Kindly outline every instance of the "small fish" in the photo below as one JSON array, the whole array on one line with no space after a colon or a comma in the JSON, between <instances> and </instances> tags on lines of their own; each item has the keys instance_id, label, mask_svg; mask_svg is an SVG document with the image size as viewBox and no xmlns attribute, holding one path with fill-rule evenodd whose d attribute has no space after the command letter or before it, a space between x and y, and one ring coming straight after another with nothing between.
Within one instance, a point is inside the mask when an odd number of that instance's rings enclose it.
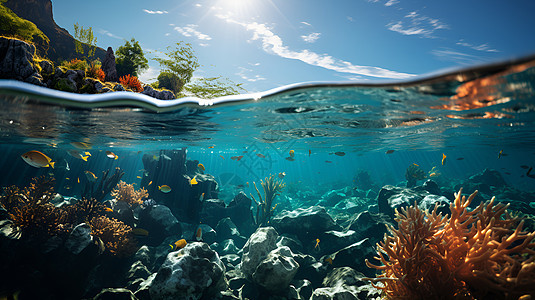
<instances>
[{"instance_id":1,"label":"small fish","mask_svg":"<svg viewBox=\"0 0 535 300\"><path fill-rule=\"evenodd\" d=\"M158 188L161 192L166 193L172 192L171 191L172 189L167 185L161 185L163 186L158 186Z\"/></svg>"},{"instance_id":2,"label":"small fish","mask_svg":"<svg viewBox=\"0 0 535 300\"><path fill-rule=\"evenodd\" d=\"M429 173L429 177L434 177L438 176L437 173L433 172L430 174Z\"/></svg>"},{"instance_id":3,"label":"small fish","mask_svg":"<svg viewBox=\"0 0 535 300\"><path fill-rule=\"evenodd\" d=\"M456 159L458 160L464 160L464 157L460 157L458 158Z\"/></svg>"},{"instance_id":4,"label":"small fish","mask_svg":"<svg viewBox=\"0 0 535 300\"><path fill-rule=\"evenodd\" d=\"M139 176L135 176L139 179L143 178L140 176Z\"/></svg>"},{"instance_id":5,"label":"small fish","mask_svg":"<svg viewBox=\"0 0 535 300\"><path fill-rule=\"evenodd\" d=\"M212 149L216 146L210 146L207 148Z\"/></svg>"},{"instance_id":6,"label":"small fish","mask_svg":"<svg viewBox=\"0 0 535 300\"><path fill-rule=\"evenodd\" d=\"M500 150L498 156L498 158L502 158L501 157L503 153L503 150Z\"/></svg>"},{"instance_id":7,"label":"small fish","mask_svg":"<svg viewBox=\"0 0 535 300\"><path fill-rule=\"evenodd\" d=\"M105 151L106 155L108 158L117 160L118 158L118 156L114 153L110 151L106 151L106 153Z\"/></svg>"},{"instance_id":8,"label":"small fish","mask_svg":"<svg viewBox=\"0 0 535 300\"><path fill-rule=\"evenodd\" d=\"M258 153L256 155L261 158L265 158L266 157L262 154Z\"/></svg>"},{"instance_id":9,"label":"small fish","mask_svg":"<svg viewBox=\"0 0 535 300\"><path fill-rule=\"evenodd\" d=\"M329 257L325 259L325 262L329 263L331 266L333 263L333 259L330 257Z\"/></svg>"},{"instance_id":10,"label":"small fish","mask_svg":"<svg viewBox=\"0 0 535 300\"><path fill-rule=\"evenodd\" d=\"M90 182L94 182L96 181L98 177L93 173L90 171L86 171L88 170L84 171L84 174L85 172L87 178Z\"/></svg>"},{"instance_id":11,"label":"small fish","mask_svg":"<svg viewBox=\"0 0 535 300\"><path fill-rule=\"evenodd\" d=\"M194 185L198 184L197 179L196 181L196 176L194 176L190 181L190 185Z\"/></svg>"},{"instance_id":12,"label":"small fish","mask_svg":"<svg viewBox=\"0 0 535 300\"><path fill-rule=\"evenodd\" d=\"M33 150L35 151L30 151L23 154L21 156L24 161L30 165L37 168L45 167L49 167L54 168L54 164L56 163L51 161L53 160L41 152L37 151Z\"/></svg>"},{"instance_id":13,"label":"small fish","mask_svg":"<svg viewBox=\"0 0 535 300\"><path fill-rule=\"evenodd\" d=\"M292 157L286 157L285 159L289 161L294 161L296 160Z\"/></svg>"},{"instance_id":14,"label":"small fish","mask_svg":"<svg viewBox=\"0 0 535 300\"><path fill-rule=\"evenodd\" d=\"M326 160L325 163L332 163L332 161Z\"/></svg>"},{"instance_id":15,"label":"small fish","mask_svg":"<svg viewBox=\"0 0 535 300\"><path fill-rule=\"evenodd\" d=\"M205 171L205 166L202 164L198 164L199 169L202 169L200 170Z\"/></svg>"},{"instance_id":16,"label":"small fish","mask_svg":"<svg viewBox=\"0 0 535 300\"><path fill-rule=\"evenodd\" d=\"M155 155L153 155L153 160L158 161L159 161L159 156Z\"/></svg>"},{"instance_id":17,"label":"small fish","mask_svg":"<svg viewBox=\"0 0 535 300\"><path fill-rule=\"evenodd\" d=\"M295 154L294 150L290 150L289 153L290 157L292 157L293 158Z\"/></svg>"},{"instance_id":18,"label":"small fish","mask_svg":"<svg viewBox=\"0 0 535 300\"><path fill-rule=\"evenodd\" d=\"M152 182L151 180L148 184L149 187L152 183Z\"/></svg>"},{"instance_id":19,"label":"small fish","mask_svg":"<svg viewBox=\"0 0 535 300\"><path fill-rule=\"evenodd\" d=\"M85 150L84 155L88 156L91 156L91 153L87 151L86 152Z\"/></svg>"},{"instance_id":20,"label":"small fish","mask_svg":"<svg viewBox=\"0 0 535 300\"><path fill-rule=\"evenodd\" d=\"M199 201L203 201L204 199L205 193L202 193L200 197L199 196Z\"/></svg>"},{"instance_id":21,"label":"small fish","mask_svg":"<svg viewBox=\"0 0 535 300\"><path fill-rule=\"evenodd\" d=\"M83 159L81 160L87 161L87 158L90 156L83 156L79 151L75 150L70 150L66 152L68 153L68 154L73 157L79 159Z\"/></svg>"},{"instance_id":22,"label":"small fish","mask_svg":"<svg viewBox=\"0 0 535 300\"><path fill-rule=\"evenodd\" d=\"M344 152L339 152L341 151L332 153L330 154L334 154L338 156L345 156L346 153Z\"/></svg>"},{"instance_id":23,"label":"small fish","mask_svg":"<svg viewBox=\"0 0 535 300\"><path fill-rule=\"evenodd\" d=\"M311 150L309 148L309 156L311 156Z\"/></svg>"},{"instance_id":24,"label":"small fish","mask_svg":"<svg viewBox=\"0 0 535 300\"><path fill-rule=\"evenodd\" d=\"M224 156L220 155L219 156L223 159L225 159Z\"/></svg>"},{"instance_id":25,"label":"small fish","mask_svg":"<svg viewBox=\"0 0 535 300\"><path fill-rule=\"evenodd\" d=\"M107 212L113 212L113 209L109 207L106 207L104 210Z\"/></svg>"},{"instance_id":26,"label":"small fish","mask_svg":"<svg viewBox=\"0 0 535 300\"><path fill-rule=\"evenodd\" d=\"M319 247L320 239L316 239L316 243L314 248L315 250L319 250Z\"/></svg>"},{"instance_id":27,"label":"small fish","mask_svg":"<svg viewBox=\"0 0 535 300\"><path fill-rule=\"evenodd\" d=\"M72 142L71 145L78 149L85 150L93 148L91 143L83 142Z\"/></svg>"},{"instance_id":28,"label":"small fish","mask_svg":"<svg viewBox=\"0 0 535 300\"><path fill-rule=\"evenodd\" d=\"M395 150L388 150L387 149L386 154L390 154L394 153Z\"/></svg>"},{"instance_id":29,"label":"small fish","mask_svg":"<svg viewBox=\"0 0 535 300\"><path fill-rule=\"evenodd\" d=\"M161 157L167 160L172 160L170 157L164 154L161 154Z\"/></svg>"},{"instance_id":30,"label":"small fish","mask_svg":"<svg viewBox=\"0 0 535 300\"><path fill-rule=\"evenodd\" d=\"M196 231L196 236L195 234L196 241L202 241L202 229L203 228L199 227L198 228Z\"/></svg>"},{"instance_id":31,"label":"small fish","mask_svg":"<svg viewBox=\"0 0 535 300\"><path fill-rule=\"evenodd\" d=\"M64 178L67 180L70 180L70 178L68 177Z\"/></svg>"},{"instance_id":32,"label":"small fish","mask_svg":"<svg viewBox=\"0 0 535 300\"><path fill-rule=\"evenodd\" d=\"M172 244L170 244L170 246L173 251L182 249L183 248L187 245L187 243L185 239L181 239Z\"/></svg>"},{"instance_id":33,"label":"small fish","mask_svg":"<svg viewBox=\"0 0 535 300\"><path fill-rule=\"evenodd\" d=\"M66 189L68 190L72 188L69 186L65 186L65 190Z\"/></svg>"},{"instance_id":34,"label":"small fish","mask_svg":"<svg viewBox=\"0 0 535 300\"><path fill-rule=\"evenodd\" d=\"M415 163L413 163L414 166L419 167L419 165Z\"/></svg>"},{"instance_id":35,"label":"small fish","mask_svg":"<svg viewBox=\"0 0 535 300\"><path fill-rule=\"evenodd\" d=\"M281 180L282 179L286 176L286 173L284 172L280 172L279 174L278 172L278 176Z\"/></svg>"},{"instance_id":36,"label":"small fish","mask_svg":"<svg viewBox=\"0 0 535 300\"><path fill-rule=\"evenodd\" d=\"M77 182L79 185L80 181L79 176L77 179Z\"/></svg>"},{"instance_id":37,"label":"small fish","mask_svg":"<svg viewBox=\"0 0 535 300\"><path fill-rule=\"evenodd\" d=\"M132 228L132 233L137 236L148 236L149 234L149 233L146 229L138 228L134 228L133 230Z\"/></svg>"},{"instance_id":38,"label":"small fish","mask_svg":"<svg viewBox=\"0 0 535 300\"><path fill-rule=\"evenodd\" d=\"M246 181L246 186L249 187L250 186L248 181L247 183Z\"/></svg>"},{"instance_id":39,"label":"small fish","mask_svg":"<svg viewBox=\"0 0 535 300\"><path fill-rule=\"evenodd\" d=\"M446 157L447 157L443 152L442 159L442 161L441 162L443 166L445 163Z\"/></svg>"},{"instance_id":40,"label":"small fish","mask_svg":"<svg viewBox=\"0 0 535 300\"><path fill-rule=\"evenodd\" d=\"M242 159L243 157L243 155L239 156L232 156L231 159L234 160L238 161Z\"/></svg>"},{"instance_id":41,"label":"small fish","mask_svg":"<svg viewBox=\"0 0 535 300\"><path fill-rule=\"evenodd\" d=\"M525 165L524 165L519 166L523 169L529 169L529 166Z\"/></svg>"}]
</instances>

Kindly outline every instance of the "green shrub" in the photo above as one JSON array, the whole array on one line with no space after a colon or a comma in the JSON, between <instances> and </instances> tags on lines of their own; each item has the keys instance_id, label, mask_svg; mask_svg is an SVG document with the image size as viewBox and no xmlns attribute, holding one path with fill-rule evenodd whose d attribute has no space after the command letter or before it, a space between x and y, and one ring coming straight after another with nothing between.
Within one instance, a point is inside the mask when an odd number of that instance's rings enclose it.
<instances>
[{"instance_id":1,"label":"green shrub","mask_svg":"<svg viewBox=\"0 0 535 300\"><path fill-rule=\"evenodd\" d=\"M84 70L84 71L89 67L87 62L84 60L82 60L75 58L70 61L63 61L61 64L61 66L67 68L65 69L78 70Z\"/></svg>"}]
</instances>

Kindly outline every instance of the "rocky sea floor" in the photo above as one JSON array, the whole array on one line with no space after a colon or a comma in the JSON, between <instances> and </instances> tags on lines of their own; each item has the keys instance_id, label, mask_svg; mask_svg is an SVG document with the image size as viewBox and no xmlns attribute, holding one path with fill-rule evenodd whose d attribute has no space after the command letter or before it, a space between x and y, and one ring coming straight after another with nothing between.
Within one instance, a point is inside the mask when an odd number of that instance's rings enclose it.
<instances>
[{"instance_id":1,"label":"rocky sea floor","mask_svg":"<svg viewBox=\"0 0 535 300\"><path fill-rule=\"evenodd\" d=\"M416 203L422 208L432 209L437 203L439 212L448 213L449 205L461 187L469 194L479 189L474 206L495 196L500 201L510 203L509 209L524 213L526 228L533 232L532 215L535 211L530 205L535 194L518 190L507 185L498 171L485 170L461 182L453 180L419 181L414 187L390 186L345 187L320 193L305 189L291 190L275 199L277 206L268 225L257 228L251 207L254 202L241 191L228 204L218 199L213 177L189 166L196 166L198 162L185 160L185 152L171 151L166 153L173 157L171 168L182 172L186 181L194 176L200 182L197 188L212 196L201 199L199 207L179 207L187 203L187 196L181 205L166 199L156 199L137 205L130 205L115 198L104 201L107 217L116 219L134 228L141 228L149 233L136 236L136 249L130 253L121 255L106 250L100 238L96 238L87 222L79 222L65 234L52 236L42 239L25 237L11 221L13 212L0 209L0 290L8 294L16 293L19 299L380 299L381 291L374 288L366 278L376 276L376 270L366 266L365 259L376 262L376 245L387 232L386 224L394 224L394 209ZM67 207L81 200L56 194L49 202L56 207ZM142 180L155 180L155 172L150 175L152 162L148 157L145 165L150 177ZM188 245L177 250L172 244L184 238ZM197 218L201 223L185 221L184 211L189 212L189 220ZM196 234L200 227L203 241L197 241ZM194 191L180 190L184 195Z\"/></svg>"}]
</instances>

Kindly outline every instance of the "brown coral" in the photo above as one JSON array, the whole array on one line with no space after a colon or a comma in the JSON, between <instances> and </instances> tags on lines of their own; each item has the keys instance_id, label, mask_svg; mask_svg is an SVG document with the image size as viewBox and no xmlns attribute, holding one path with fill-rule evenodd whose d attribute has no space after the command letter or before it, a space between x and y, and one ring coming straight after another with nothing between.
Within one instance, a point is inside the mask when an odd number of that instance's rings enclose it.
<instances>
[{"instance_id":1,"label":"brown coral","mask_svg":"<svg viewBox=\"0 0 535 300\"><path fill-rule=\"evenodd\" d=\"M436 214L437 207L431 212L419 209L416 205L396 211L397 228L389 227L390 235L385 235L384 241L378 244L378 259L383 265L374 265L366 261L368 266L382 272L373 280L377 288L381 289L387 299L471 299L483 297L487 298L516 299L523 295L535 296L535 241L535 233L522 232L523 222L506 211L508 206L501 203L494 204L494 198L471 211L467 210L477 191L467 198L461 197L461 190L450 207L451 217Z\"/></svg>"},{"instance_id":2,"label":"brown coral","mask_svg":"<svg viewBox=\"0 0 535 300\"><path fill-rule=\"evenodd\" d=\"M109 218L104 216L93 217L89 222L93 236L101 239L107 249L112 255L122 257L132 255L137 250L136 243L132 235L132 228L124 223L113 218Z\"/></svg>"},{"instance_id":3,"label":"brown coral","mask_svg":"<svg viewBox=\"0 0 535 300\"><path fill-rule=\"evenodd\" d=\"M83 198L72 205L64 206L63 209L65 213L64 216L64 222L73 224L77 224L89 221L94 217L101 215L104 213L106 207L95 199L93 198L88 199Z\"/></svg>"},{"instance_id":4,"label":"brown coral","mask_svg":"<svg viewBox=\"0 0 535 300\"><path fill-rule=\"evenodd\" d=\"M111 196L113 197L118 201L122 201L128 203L129 205L138 204L142 204L144 199L148 198L149 194L144 188L142 188L136 191L134 188L133 184L127 184L123 181L120 181L117 185L113 191L112 189Z\"/></svg>"}]
</instances>

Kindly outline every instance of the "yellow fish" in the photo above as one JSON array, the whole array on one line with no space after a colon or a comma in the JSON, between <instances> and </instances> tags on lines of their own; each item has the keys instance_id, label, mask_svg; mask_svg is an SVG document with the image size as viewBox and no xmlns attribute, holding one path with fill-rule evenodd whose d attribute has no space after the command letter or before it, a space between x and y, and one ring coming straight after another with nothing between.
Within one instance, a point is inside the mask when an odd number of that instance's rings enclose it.
<instances>
[{"instance_id":1,"label":"yellow fish","mask_svg":"<svg viewBox=\"0 0 535 300\"><path fill-rule=\"evenodd\" d=\"M412 164L416 166L419 167L419 165L415 163Z\"/></svg>"},{"instance_id":2,"label":"yellow fish","mask_svg":"<svg viewBox=\"0 0 535 300\"><path fill-rule=\"evenodd\" d=\"M27 163L32 166L38 168L45 167L49 167L54 168L54 164L56 163L51 161L53 160L41 152L37 151L30 151L21 155L22 159Z\"/></svg>"},{"instance_id":3,"label":"yellow fish","mask_svg":"<svg viewBox=\"0 0 535 300\"><path fill-rule=\"evenodd\" d=\"M86 151L83 153L87 156L91 156L91 153Z\"/></svg>"},{"instance_id":4,"label":"yellow fish","mask_svg":"<svg viewBox=\"0 0 535 300\"><path fill-rule=\"evenodd\" d=\"M443 152L442 159L442 165L446 164L445 163L446 157L447 157Z\"/></svg>"},{"instance_id":5,"label":"yellow fish","mask_svg":"<svg viewBox=\"0 0 535 300\"><path fill-rule=\"evenodd\" d=\"M143 178L141 176L137 176L138 180L139 179Z\"/></svg>"},{"instance_id":6,"label":"yellow fish","mask_svg":"<svg viewBox=\"0 0 535 300\"><path fill-rule=\"evenodd\" d=\"M203 171L205 171L205 166L202 164L198 164L198 167Z\"/></svg>"},{"instance_id":7,"label":"yellow fish","mask_svg":"<svg viewBox=\"0 0 535 300\"><path fill-rule=\"evenodd\" d=\"M434 172L430 174L429 173L429 177L434 177L439 176Z\"/></svg>"},{"instance_id":8,"label":"yellow fish","mask_svg":"<svg viewBox=\"0 0 535 300\"><path fill-rule=\"evenodd\" d=\"M109 207L106 207L104 210L107 212L113 212L113 209Z\"/></svg>"},{"instance_id":9,"label":"yellow fish","mask_svg":"<svg viewBox=\"0 0 535 300\"><path fill-rule=\"evenodd\" d=\"M289 153L290 157L292 157L293 158L295 154L294 150L290 150Z\"/></svg>"},{"instance_id":10,"label":"yellow fish","mask_svg":"<svg viewBox=\"0 0 535 300\"><path fill-rule=\"evenodd\" d=\"M500 150L499 155L498 153L498 158L502 158L501 157L503 153L503 150Z\"/></svg>"},{"instance_id":11,"label":"yellow fish","mask_svg":"<svg viewBox=\"0 0 535 300\"><path fill-rule=\"evenodd\" d=\"M165 193L169 193L172 189L167 185L161 185L163 186L158 186L158 188L161 192Z\"/></svg>"},{"instance_id":12,"label":"yellow fish","mask_svg":"<svg viewBox=\"0 0 535 300\"><path fill-rule=\"evenodd\" d=\"M70 150L69 149L68 154L71 156L78 159L83 159L81 160L87 161L87 158L90 156L83 156L79 151L75 150Z\"/></svg>"},{"instance_id":13,"label":"yellow fish","mask_svg":"<svg viewBox=\"0 0 535 300\"><path fill-rule=\"evenodd\" d=\"M83 150L91 149L92 148L92 144L91 143L83 142L71 142L73 143L69 143L76 148Z\"/></svg>"},{"instance_id":14,"label":"yellow fish","mask_svg":"<svg viewBox=\"0 0 535 300\"><path fill-rule=\"evenodd\" d=\"M149 187L152 183L152 182L151 180L148 184Z\"/></svg>"},{"instance_id":15,"label":"yellow fish","mask_svg":"<svg viewBox=\"0 0 535 300\"><path fill-rule=\"evenodd\" d=\"M198 184L198 183L195 177L190 180L190 185L194 185Z\"/></svg>"},{"instance_id":16,"label":"yellow fish","mask_svg":"<svg viewBox=\"0 0 535 300\"><path fill-rule=\"evenodd\" d=\"M77 183L81 183L80 182L79 176L77 179Z\"/></svg>"},{"instance_id":17,"label":"yellow fish","mask_svg":"<svg viewBox=\"0 0 535 300\"><path fill-rule=\"evenodd\" d=\"M148 236L149 234L150 233L146 230L141 228L134 228L133 230L132 228L132 233L137 236Z\"/></svg>"},{"instance_id":18,"label":"yellow fish","mask_svg":"<svg viewBox=\"0 0 535 300\"><path fill-rule=\"evenodd\" d=\"M314 249L318 249L319 247L320 239L316 239L316 244L314 248Z\"/></svg>"},{"instance_id":19,"label":"yellow fish","mask_svg":"<svg viewBox=\"0 0 535 300\"><path fill-rule=\"evenodd\" d=\"M83 172L86 174L87 179L91 182L92 182L96 181L98 177L93 173L89 171L88 172L87 170Z\"/></svg>"},{"instance_id":20,"label":"yellow fish","mask_svg":"<svg viewBox=\"0 0 535 300\"><path fill-rule=\"evenodd\" d=\"M184 248L187 244L187 243L185 239L181 239L172 244L170 244L171 249L174 251L174 250L178 250Z\"/></svg>"},{"instance_id":21,"label":"yellow fish","mask_svg":"<svg viewBox=\"0 0 535 300\"><path fill-rule=\"evenodd\" d=\"M114 153L110 151L106 151L106 156L111 159L116 159L114 160L118 159L118 156Z\"/></svg>"}]
</instances>

